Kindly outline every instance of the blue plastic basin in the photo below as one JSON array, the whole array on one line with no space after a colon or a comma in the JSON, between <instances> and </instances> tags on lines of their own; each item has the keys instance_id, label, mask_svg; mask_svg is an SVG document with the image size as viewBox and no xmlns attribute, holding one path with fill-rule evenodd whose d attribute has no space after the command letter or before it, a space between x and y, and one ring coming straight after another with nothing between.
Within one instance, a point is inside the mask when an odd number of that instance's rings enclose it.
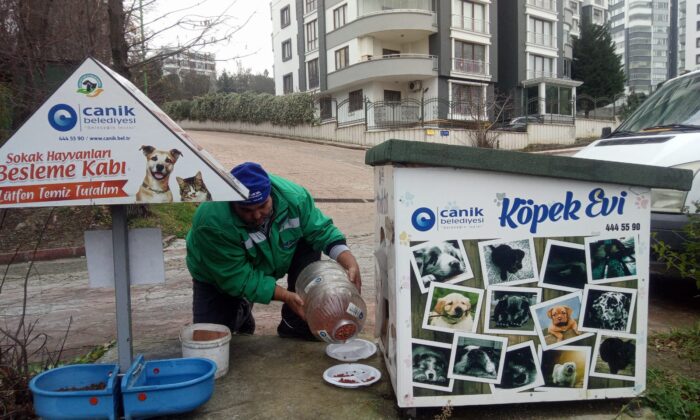
<instances>
[{"instance_id":1,"label":"blue plastic basin","mask_svg":"<svg viewBox=\"0 0 700 420\"><path fill-rule=\"evenodd\" d=\"M145 361L140 354L122 379L121 386L124 415L126 419L138 418L180 413L193 410L208 401L213 393L216 365L212 360L201 358L187 358L149 361Z\"/></svg>"},{"instance_id":2,"label":"blue plastic basin","mask_svg":"<svg viewBox=\"0 0 700 420\"><path fill-rule=\"evenodd\" d=\"M114 397L119 388L115 386L118 380L118 364L85 364L60 367L42 373L33 378L29 385L34 397L34 408L37 415L47 420L60 419L117 419L118 399ZM102 382L106 384L106 388L102 390L58 391L60 389L78 389L88 387Z\"/></svg>"}]
</instances>

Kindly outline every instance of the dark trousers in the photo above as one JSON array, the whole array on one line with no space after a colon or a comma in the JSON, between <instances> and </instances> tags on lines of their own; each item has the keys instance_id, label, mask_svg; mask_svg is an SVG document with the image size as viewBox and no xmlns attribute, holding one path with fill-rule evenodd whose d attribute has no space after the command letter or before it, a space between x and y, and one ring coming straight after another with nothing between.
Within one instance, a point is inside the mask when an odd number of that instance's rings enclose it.
<instances>
[{"instance_id":1,"label":"dark trousers","mask_svg":"<svg viewBox=\"0 0 700 420\"><path fill-rule=\"evenodd\" d=\"M251 312L253 304L241 297L235 297L221 291L213 285L193 279L193 323L214 323L228 326L231 332L252 334L256 326ZM298 243L287 274L288 290L295 291L296 282L299 274L305 267L313 262L320 260L321 251L314 251L308 243L302 239ZM285 303L282 308L282 316L287 322L300 318Z\"/></svg>"}]
</instances>

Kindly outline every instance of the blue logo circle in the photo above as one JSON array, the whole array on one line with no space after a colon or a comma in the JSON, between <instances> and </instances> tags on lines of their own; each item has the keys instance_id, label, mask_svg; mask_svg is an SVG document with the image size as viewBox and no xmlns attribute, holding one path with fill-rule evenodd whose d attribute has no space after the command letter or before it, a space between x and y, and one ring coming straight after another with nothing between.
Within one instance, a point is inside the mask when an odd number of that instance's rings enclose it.
<instances>
[{"instance_id":1,"label":"blue logo circle","mask_svg":"<svg viewBox=\"0 0 700 420\"><path fill-rule=\"evenodd\" d=\"M55 130L64 132L70 130L75 127L78 119L76 111L70 106L66 104L56 104L48 111L48 119L50 124Z\"/></svg>"},{"instance_id":2,"label":"blue logo circle","mask_svg":"<svg viewBox=\"0 0 700 420\"><path fill-rule=\"evenodd\" d=\"M430 209L425 207L421 207L414 211L411 220L413 227L417 230L422 232L430 230L435 224L436 220L435 213Z\"/></svg>"}]
</instances>

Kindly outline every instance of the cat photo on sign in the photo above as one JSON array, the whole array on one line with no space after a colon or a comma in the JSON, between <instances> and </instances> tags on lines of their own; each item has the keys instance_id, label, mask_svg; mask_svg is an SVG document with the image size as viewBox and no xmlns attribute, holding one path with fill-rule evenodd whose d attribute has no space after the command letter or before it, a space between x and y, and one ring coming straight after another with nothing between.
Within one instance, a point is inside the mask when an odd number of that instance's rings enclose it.
<instances>
[{"instance_id":1,"label":"cat photo on sign","mask_svg":"<svg viewBox=\"0 0 700 420\"><path fill-rule=\"evenodd\" d=\"M196 202L211 201L212 199L211 195L203 181L201 171L199 171L192 177L186 178L176 177L176 179L180 189L180 201L185 202Z\"/></svg>"}]
</instances>

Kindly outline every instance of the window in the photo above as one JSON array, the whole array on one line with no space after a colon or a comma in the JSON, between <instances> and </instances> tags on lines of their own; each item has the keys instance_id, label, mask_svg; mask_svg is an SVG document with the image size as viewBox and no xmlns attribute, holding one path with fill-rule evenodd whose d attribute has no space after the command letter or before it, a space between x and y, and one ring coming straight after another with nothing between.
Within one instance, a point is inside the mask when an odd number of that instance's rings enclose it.
<instances>
[{"instance_id":1,"label":"window","mask_svg":"<svg viewBox=\"0 0 700 420\"><path fill-rule=\"evenodd\" d=\"M697 38L696 41L696 47L699 48L700 48L700 38Z\"/></svg>"},{"instance_id":2,"label":"window","mask_svg":"<svg viewBox=\"0 0 700 420\"><path fill-rule=\"evenodd\" d=\"M305 0L305 14L307 14L316 10L317 8L317 1L315 0Z\"/></svg>"},{"instance_id":3,"label":"window","mask_svg":"<svg viewBox=\"0 0 700 420\"><path fill-rule=\"evenodd\" d=\"M551 58L533 55L529 55L529 59L528 78L553 77L553 59Z\"/></svg>"},{"instance_id":4,"label":"window","mask_svg":"<svg viewBox=\"0 0 700 420\"><path fill-rule=\"evenodd\" d=\"M319 88L319 72L318 59L312 59L307 64L307 71L309 83L309 89Z\"/></svg>"},{"instance_id":5,"label":"window","mask_svg":"<svg viewBox=\"0 0 700 420\"><path fill-rule=\"evenodd\" d=\"M292 46L291 39L287 40L282 43L282 59L283 61L287 61L291 59L292 57Z\"/></svg>"},{"instance_id":6,"label":"window","mask_svg":"<svg viewBox=\"0 0 700 420\"><path fill-rule=\"evenodd\" d=\"M457 71L469 73L484 74L486 73L485 63L486 49L484 45L468 43L460 41L455 41L455 51L454 70Z\"/></svg>"},{"instance_id":7,"label":"window","mask_svg":"<svg viewBox=\"0 0 700 420\"><path fill-rule=\"evenodd\" d=\"M567 77L571 77L571 60L567 59L563 59L563 76Z\"/></svg>"},{"instance_id":8,"label":"window","mask_svg":"<svg viewBox=\"0 0 700 420\"><path fill-rule=\"evenodd\" d=\"M528 37L528 42L550 47L556 47L553 35L552 22L531 18L529 18Z\"/></svg>"},{"instance_id":9,"label":"window","mask_svg":"<svg viewBox=\"0 0 700 420\"><path fill-rule=\"evenodd\" d=\"M315 50L318 48L317 24L317 20L313 20L313 21L306 24L306 50L307 52Z\"/></svg>"},{"instance_id":10,"label":"window","mask_svg":"<svg viewBox=\"0 0 700 420\"><path fill-rule=\"evenodd\" d=\"M346 24L347 3L333 10L334 25L334 29L337 29L342 26Z\"/></svg>"},{"instance_id":11,"label":"window","mask_svg":"<svg viewBox=\"0 0 700 420\"><path fill-rule=\"evenodd\" d=\"M699 54L697 55L696 56L696 64L700 64L700 54Z\"/></svg>"},{"instance_id":12,"label":"window","mask_svg":"<svg viewBox=\"0 0 700 420\"><path fill-rule=\"evenodd\" d=\"M401 92L399 91L388 90L384 90L384 102L387 103L400 103L401 101Z\"/></svg>"},{"instance_id":13,"label":"window","mask_svg":"<svg viewBox=\"0 0 700 420\"><path fill-rule=\"evenodd\" d=\"M699 32L700 30L700 21L696 22L696 28Z\"/></svg>"},{"instance_id":14,"label":"window","mask_svg":"<svg viewBox=\"0 0 700 420\"><path fill-rule=\"evenodd\" d=\"M335 67L337 71L348 66L349 58L349 47L345 47L335 51Z\"/></svg>"},{"instance_id":15,"label":"window","mask_svg":"<svg viewBox=\"0 0 700 420\"><path fill-rule=\"evenodd\" d=\"M482 86L470 85L452 84L452 99L453 109L455 113L460 114L472 115L476 117L484 117L479 113L485 113L485 108L483 102L483 90Z\"/></svg>"},{"instance_id":16,"label":"window","mask_svg":"<svg viewBox=\"0 0 700 420\"><path fill-rule=\"evenodd\" d=\"M462 22L461 28L470 31L482 33L486 33L485 18L485 7L483 4L479 4L467 1L462 1Z\"/></svg>"},{"instance_id":17,"label":"window","mask_svg":"<svg viewBox=\"0 0 700 420\"><path fill-rule=\"evenodd\" d=\"M281 16L280 17L281 23L281 27L283 28L290 25L291 21L290 16L290 6L288 5L283 8L282 8L280 12Z\"/></svg>"},{"instance_id":18,"label":"window","mask_svg":"<svg viewBox=\"0 0 700 420\"><path fill-rule=\"evenodd\" d=\"M293 77L292 73L289 73L283 76L283 94L293 93Z\"/></svg>"},{"instance_id":19,"label":"window","mask_svg":"<svg viewBox=\"0 0 700 420\"><path fill-rule=\"evenodd\" d=\"M363 90L357 90L349 93L349 112L352 112L363 109Z\"/></svg>"},{"instance_id":20,"label":"window","mask_svg":"<svg viewBox=\"0 0 700 420\"><path fill-rule=\"evenodd\" d=\"M325 120L333 118L333 112L332 108L333 104L331 97L324 97L320 99L320 116L322 120Z\"/></svg>"},{"instance_id":21,"label":"window","mask_svg":"<svg viewBox=\"0 0 700 420\"><path fill-rule=\"evenodd\" d=\"M388 56L397 56L401 54L400 51L396 50L387 49L383 48L382 50L382 54L383 58L388 58Z\"/></svg>"},{"instance_id":22,"label":"window","mask_svg":"<svg viewBox=\"0 0 700 420\"><path fill-rule=\"evenodd\" d=\"M700 14L700 4L698 4L697 7L697 11L696 11L699 16Z\"/></svg>"}]
</instances>

